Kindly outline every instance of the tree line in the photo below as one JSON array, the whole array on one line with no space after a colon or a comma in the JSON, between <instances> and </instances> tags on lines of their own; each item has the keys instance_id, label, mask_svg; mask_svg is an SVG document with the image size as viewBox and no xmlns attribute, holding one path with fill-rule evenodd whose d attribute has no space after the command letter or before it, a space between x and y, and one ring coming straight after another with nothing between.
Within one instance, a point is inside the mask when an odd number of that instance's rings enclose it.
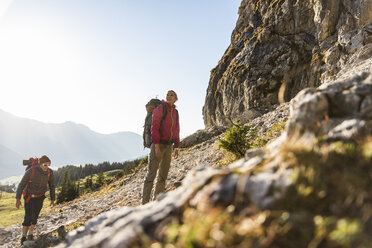
<instances>
[{"instance_id":1,"label":"tree line","mask_svg":"<svg viewBox=\"0 0 372 248\"><path fill-rule=\"evenodd\" d=\"M104 172L115 170L120 170L115 176L116 180L117 179L134 171L141 163L145 162L146 159L135 159L137 160L127 161L122 163L116 162L111 164L108 162L104 162L97 165L88 164L84 166L71 166L71 165L60 168L55 172L56 185L60 186L59 190L57 194L57 204L70 201L80 196L81 194L99 189L100 187L110 183L114 180L112 179L108 179L104 177ZM85 182L80 186L80 181L78 180L85 178ZM98 174L98 176L94 181L93 176L94 174Z\"/></svg>"},{"instance_id":2,"label":"tree line","mask_svg":"<svg viewBox=\"0 0 372 248\"><path fill-rule=\"evenodd\" d=\"M105 172L118 169L123 170L126 175L134 168L139 165L139 164L142 159L137 159L135 160L128 161L122 162L112 162L114 163L107 162L103 162L96 165L91 164L87 164L83 166L81 164L80 166L68 165L62 167L55 171L54 170L55 182L56 187L61 186L62 180L65 173L67 171L72 182L78 180L94 174L98 174L101 172Z\"/></svg>"},{"instance_id":3,"label":"tree line","mask_svg":"<svg viewBox=\"0 0 372 248\"><path fill-rule=\"evenodd\" d=\"M0 183L0 191L3 191L9 193L14 193L16 190L16 186L14 184L10 185L1 185Z\"/></svg>"}]
</instances>

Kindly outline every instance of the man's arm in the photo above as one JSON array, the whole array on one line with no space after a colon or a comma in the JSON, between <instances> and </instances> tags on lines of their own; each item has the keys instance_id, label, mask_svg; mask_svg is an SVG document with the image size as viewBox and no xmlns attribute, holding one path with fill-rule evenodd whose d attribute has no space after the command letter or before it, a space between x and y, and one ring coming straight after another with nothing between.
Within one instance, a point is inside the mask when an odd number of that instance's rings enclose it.
<instances>
[{"instance_id":1,"label":"man's arm","mask_svg":"<svg viewBox=\"0 0 372 248\"><path fill-rule=\"evenodd\" d=\"M31 173L32 169L28 169L30 170L27 170L20 183L18 186L16 193L16 197L17 199L21 199L22 193L22 192L28 183L30 179L31 175Z\"/></svg>"},{"instance_id":2,"label":"man's arm","mask_svg":"<svg viewBox=\"0 0 372 248\"><path fill-rule=\"evenodd\" d=\"M30 170L27 170L20 183L18 186L16 193L16 206L17 210L21 205L22 207L21 200L22 192L28 183L30 179L31 175L31 173L32 169L28 169Z\"/></svg>"}]
</instances>

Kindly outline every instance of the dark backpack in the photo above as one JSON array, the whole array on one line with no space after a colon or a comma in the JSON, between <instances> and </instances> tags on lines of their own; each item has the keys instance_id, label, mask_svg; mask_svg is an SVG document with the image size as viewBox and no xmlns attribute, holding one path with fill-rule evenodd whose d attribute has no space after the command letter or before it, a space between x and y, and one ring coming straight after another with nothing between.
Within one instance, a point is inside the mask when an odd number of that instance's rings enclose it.
<instances>
[{"instance_id":1,"label":"dark backpack","mask_svg":"<svg viewBox=\"0 0 372 248\"><path fill-rule=\"evenodd\" d=\"M150 147L152 143L151 129L152 121L152 112L148 112L146 117L145 120L143 136L143 143L144 147L149 148L151 148Z\"/></svg>"},{"instance_id":2,"label":"dark backpack","mask_svg":"<svg viewBox=\"0 0 372 248\"><path fill-rule=\"evenodd\" d=\"M145 119L144 129L143 136L143 143L144 147L150 148L152 143L151 129L152 121L152 112L148 112ZM159 99L155 98L153 99L152 99L146 104L146 108L149 106L154 106L155 108L161 104L161 102Z\"/></svg>"},{"instance_id":3,"label":"dark backpack","mask_svg":"<svg viewBox=\"0 0 372 248\"><path fill-rule=\"evenodd\" d=\"M147 113L147 115L145 119L145 122L143 136L143 141L144 147L150 148L152 143L151 127L152 125L152 113ZM167 110L166 106L162 103L160 103L157 107L157 108L161 106L162 106L163 110L163 113L160 125L160 130L162 136L163 134L163 122L165 119L167 115ZM178 111L176 108L176 121L178 121Z\"/></svg>"}]
</instances>

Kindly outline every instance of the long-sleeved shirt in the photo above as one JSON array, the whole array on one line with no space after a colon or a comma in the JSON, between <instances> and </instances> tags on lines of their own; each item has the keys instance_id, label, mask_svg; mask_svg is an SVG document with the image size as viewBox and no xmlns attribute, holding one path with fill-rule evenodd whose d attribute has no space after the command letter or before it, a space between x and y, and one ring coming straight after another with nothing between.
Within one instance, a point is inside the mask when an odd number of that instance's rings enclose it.
<instances>
[{"instance_id":1,"label":"long-sleeved shirt","mask_svg":"<svg viewBox=\"0 0 372 248\"><path fill-rule=\"evenodd\" d=\"M174 141L174 146L179 147L180 140L179 135L180 128L179 123L179 117L177 117L176 109L176 105L170 106L167 102L163 100L161 104L153 111L152 120L152 126L151 131L153 143L156 144L162 143L159 141L168 141L166 142ZM163 106L167 108L167 114L163 122L163 131L161 134L161 121L163 117Z\"/></svg>"},{"instance_id":2,"label":"long-sleeved shirt","mask_svg":"<svg viewBox=\"0 0 372 248\"><path fill-rule=\"evenodd\" d=\"M50 175L48 179L48 171L43 171L40 167L39 165L34 167L34 174L31 182L29 183L32 171L32 168L28 169L22 179L19 185L18 186L16 194L16 198L19 199L21 198L23 190L25 191L27 195L32 195L30 194L39 195L46 193L48 189L48 185L49 185L50 193L51 200L55 200L55 181L54 177L53 170L52 170L48 168L50 171Z\"/></svg>"}]
</instances>

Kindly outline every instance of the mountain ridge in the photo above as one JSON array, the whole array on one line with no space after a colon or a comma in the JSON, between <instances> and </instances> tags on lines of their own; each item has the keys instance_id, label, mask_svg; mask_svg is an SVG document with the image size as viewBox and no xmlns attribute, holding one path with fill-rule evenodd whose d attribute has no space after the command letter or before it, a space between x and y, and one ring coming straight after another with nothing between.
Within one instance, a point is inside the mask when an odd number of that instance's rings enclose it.
<instances>
[{"instance_id":1,"label":"mountain ridge","mask_svg":"<svg viewBox=\"0 0 372 248\"><path fill-rule=\"evenodd\" d=\"M87 126L69 121L61 123L46 123L26 118L18 117L0 109L0 148L2 147L0 155L0 174L2 178L18 175L23 172L22 159L27 159L30 157L37 157L46 154L51 158L53 164L57 166L96 163L107 161L114 162L119 162L144 156L146 152L143 148L141 136L133 132L118 132L110 134L101 134L92 130Z\"/></svg>"}]
</instances>

